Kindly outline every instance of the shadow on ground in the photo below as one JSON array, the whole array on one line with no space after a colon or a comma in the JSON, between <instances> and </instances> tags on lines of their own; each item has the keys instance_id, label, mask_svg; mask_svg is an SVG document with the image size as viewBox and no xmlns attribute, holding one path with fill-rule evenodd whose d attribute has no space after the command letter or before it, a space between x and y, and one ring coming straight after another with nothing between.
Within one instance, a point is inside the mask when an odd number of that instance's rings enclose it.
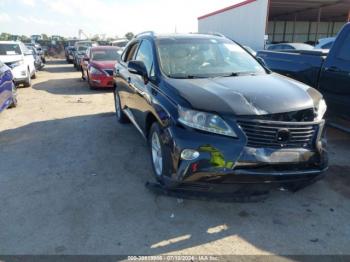
<instances>
[{"instance_id":1,"label":"shadow on ground","mask_svg":"<svg viewBox=\"0 0 350 262\"><path fill-rule=\"evenodd\" d=\"M80 78L67 78L65 79L53 79L46 81L34 84L32 87L34 89L48 92L52 94L61 95L84 95L98 94L106 92L109 93L113 92L113 90L109 88L110 89L101 89L91 90L86 82L87 81L84 81Z\"/></svg>"},{"instance_id":2,"label":"shadow on ground","mask_svg":"<svg viewBox=\"0 0 350 262\"><path fill-rule=\"evenodd\" d=\"M326 181L322 181L296 194L277 192L264 202L247 204L191 201L178 201L172 198L154 195L145 188L144 183L150 179L152 173L146 144L132 125L118 125L112 113L106 113L33 123L14 129L0 132L0 207L0 253L7 254L157 254L194 248L191 254L227 254L248 249L279 254L332 254L349 252L350 226L348 222L349 200L330 188Z\"/></svg>"}]
</instances>

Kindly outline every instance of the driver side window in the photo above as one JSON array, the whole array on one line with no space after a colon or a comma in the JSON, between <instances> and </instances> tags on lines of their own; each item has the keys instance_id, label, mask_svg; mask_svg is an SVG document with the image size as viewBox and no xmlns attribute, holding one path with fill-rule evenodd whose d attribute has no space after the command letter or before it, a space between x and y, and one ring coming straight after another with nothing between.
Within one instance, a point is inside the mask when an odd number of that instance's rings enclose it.
<instances>
[{"instance_id":1,"label":"driver side window","mask_svg":"<svg viewBox=\"0 0 350 262\"><path fill-rule=\"evenodd\" d=\"M153 67L154 66L153 59L153 54L152 47L151 43L147 40L143 40L136 56L136 60L138 61L142 61L145 65L148 73L150 77L154 77L155 75Z\"/></svg>"}]
</instances>

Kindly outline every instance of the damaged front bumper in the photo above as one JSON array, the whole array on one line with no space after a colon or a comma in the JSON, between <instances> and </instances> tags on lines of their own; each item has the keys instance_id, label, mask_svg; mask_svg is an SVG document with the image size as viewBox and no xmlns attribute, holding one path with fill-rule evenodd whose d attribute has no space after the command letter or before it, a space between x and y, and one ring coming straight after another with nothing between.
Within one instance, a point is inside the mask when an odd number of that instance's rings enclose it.
<instances>
[{"instance_id":1,"label":"damaged front bumper","mask_svg":"<svg viewBox=\"0 0 350 262\"><path fill-rule=\"evenodd\" d=\"M197 191L233 191L266 190L282 187L293 190L310 184L323 177L324 172L328 166L328 155L326 149L326 141L324 133L324 121L312 125L316 127L310 144L299 147L284 146L278 147L250 147L251 142L243 129L238 127L235 131L238 135L238 139L201 132L178 126L172 126L164 131L163 138L166 145L167 154L171 157L173 165L173 173L165 179L167 185L174 188L179 187ZM191 161L181 159L181 152L185 149L191 149L199 152L199 157Z\"/></svg>"}]
</instances>

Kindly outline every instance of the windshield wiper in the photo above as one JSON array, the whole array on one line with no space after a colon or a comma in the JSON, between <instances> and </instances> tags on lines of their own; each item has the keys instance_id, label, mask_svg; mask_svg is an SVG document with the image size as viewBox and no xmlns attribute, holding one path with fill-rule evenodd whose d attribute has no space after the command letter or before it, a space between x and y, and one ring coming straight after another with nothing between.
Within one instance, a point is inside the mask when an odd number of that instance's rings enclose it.
<instances>
[{"instance_id":1,"label":"windshield wiper","mask_svg":"<svg viewBox=\"0 0 350 262\"><path fill-rule=\"evenodd\" d=\"M178 79L195 79L204 78L208 78L206 77L201 76L189 75L175 75L177 74L171 75L172 74L168 75L168 77Z\"/></svg>"},{"instance_id":2,"label":"windshield wiper","mask_svg":"<svg viewBox=\"0 0 350 262\"><path fill-rule=\"evenodd\" d=\"M226 75L218 76L221 77L235 77L245 75L250 75L252 76L257 74L254 72L233 72L231 73Z\"/></svg>"}]
</instances>

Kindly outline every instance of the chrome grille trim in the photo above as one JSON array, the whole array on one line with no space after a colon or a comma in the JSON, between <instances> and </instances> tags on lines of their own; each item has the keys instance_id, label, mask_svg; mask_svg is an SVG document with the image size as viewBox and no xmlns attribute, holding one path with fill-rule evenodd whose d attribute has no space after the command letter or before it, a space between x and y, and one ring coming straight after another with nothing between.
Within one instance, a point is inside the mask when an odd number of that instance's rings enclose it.
<instances>
[{"instance_id":1,"label":"chrome grille trim","mask_svg":"<svg viewBox=\"0 0 350 262\"><path fill-rule=\"evenodd\" d=\"M314 145L318 130L319 125L317 123L307 122L282 122L240 119L236 121L247 137L248 141L246 146L257 148L265 147L272 148L312 148ZM290 134L290 138L286 141L282 142L277 140L278 131L282 130L288 130Z\"/></svg>"}]
</instances>

